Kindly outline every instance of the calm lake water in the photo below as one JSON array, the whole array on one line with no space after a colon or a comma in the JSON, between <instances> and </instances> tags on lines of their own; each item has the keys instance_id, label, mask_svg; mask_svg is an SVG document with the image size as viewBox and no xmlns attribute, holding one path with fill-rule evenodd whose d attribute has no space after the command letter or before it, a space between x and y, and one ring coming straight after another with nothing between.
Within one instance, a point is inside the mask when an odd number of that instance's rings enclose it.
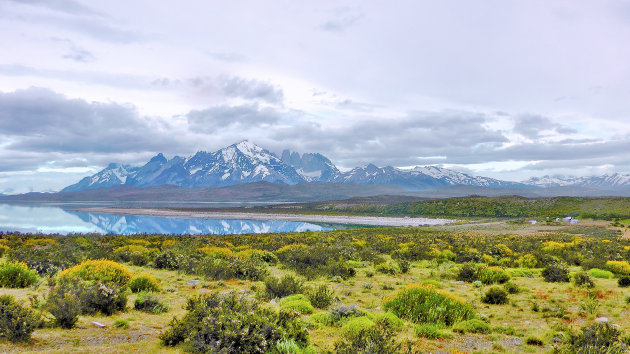
<instances>
[{"instance_id":1,"label":"calm lake water","mask_svg":"<svg viewBox=\"0 0 630 354\"><path fill-rule=\"evenodd\" d=\"M286 221L214 219L194 219L125 215L117 215L97 213L77 212L59 206L41 205L28 205L0 204L0 231L18 231L24 233L66 234L71 233L112 233L128 235L142 233L177 234L227 234L260 233L295 232L332 230L330 227L304 222Z\"/></svg>"}]
</instances>

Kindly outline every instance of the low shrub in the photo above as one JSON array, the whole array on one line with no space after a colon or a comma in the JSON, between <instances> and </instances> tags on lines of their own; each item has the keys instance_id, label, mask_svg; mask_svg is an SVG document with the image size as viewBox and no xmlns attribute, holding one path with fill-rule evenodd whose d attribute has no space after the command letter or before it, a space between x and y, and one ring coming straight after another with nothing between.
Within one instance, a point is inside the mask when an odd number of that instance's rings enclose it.
<instances>
[{"instance_id":1,"label":"low shrub","mask_svg":"<svg viewBox=\"0 0 630 354\"><path fill-rule=\"evenodd\" d=\"M142 291L144 292L139 292L134 303L134 309L137 310L157 314L163 313L168 311L169 307L165 304L161 303L157 296L150 292Z\"/></svg>"},{"instance_id":2,"label":"low shrub","mask_svg":"<svg viewBox=\"0 0 630 354\"><path fill-rule=\"evenodd\" d=\"M316 354L315 350L311 347L301 348L294 339L285 339L279 340L276 344L276 349L279 354Z\"/></svg>"},{"instance_id":3,"label":"low shrub","mask_svg":"<svg viewBox=\"0 0 630 354\"><path fill-rule=\"evenodd\" d=\"M147 274L141 274L134 277L129 284L130 290L134 293L145 291L152 292L159 292L160 288L159 281L151 275Z\"/></svg>"},{"instance_id":4,"label":"low shrub","mask_svg":"<svg viewBox=\"0 0 630 354\"><path fill-rule=\"evenodd\" d=\"M127 329L130 327L129 322L130 321L122 319L118 319L113 322L114 327L126 330Z\"/></svg>"},{"instance_id":5,"label":"low shrub","mask_svg":"<svg viewBox=\"0 0 630 354\"><path fill-rule=\"evenodd\" d=\"M397 268L399 269L400 273L404 274L408 273L411 267L411 263L407 260L403 259L399 259L397 262Z\"/></svg>"},{"instance_id":6,"label":"low shrub","mask_svg":"<svg viewBox=\"0 0 630 354\"><path fill-rule=\"evenodd\" d=\"M66 269L60 273L59 277L68 279L73 278L88 281L95 281L105 283L112 283L121 286L126 286L132 278L132 274L124 265L108 260L87 260L71 268Z\"/></svg>"},{"instance_id":7,"label":"low shrub","mask_svg":"<svg viewBox=\"0 0 630 354\"><path fill-rule=\"evenodd\" d=\"M407 319L417 323L441 323L447 325L451 325L457 321L469 319L474 316L474 311L471 305L464 300L440 289L437 289L430 285L423 286L423 285L412 284L398 291L396 295L386 299L384 305L385 309L392 312L400 318Z\"/></svg>"},{"instance_id":8,"label":"low shrub","mask_svg":"<svg viewBox=\"0 0 630 354\"><path fill-rule=\"evenodd\" d=\"M610 279L614 278L614 273L610 272L611 271L595 268L591 268L593 269L588 270L588 274L593 277L598 278L606 279Z\"/></svg>"},{"instance_id":9,"label":"low shrub","mask_svg":"<svg viewBox=\"0 0 630 354\"><path fill-rule=\"evenodd\" d=\"M457 322L452 329L454 332L463 334L468 333L490 333L491 329L488 324L478 319L471 319L469 320Z\"/></svg>"},{"instance_id":10,"label":"low shrub","mask_svg":"<svg viewBox=\"0 0 630 354\"><path fill-rule=\"evenodd\" d=\"M260 260L252 258L248 259L235 257L229 258L214 258L202 263L199 272L212 279L217 280L221 280L236 279L258 281L265 279L267 277L268 271L266 264Z\"/></svg>"},{"instance_id":11,"label":"low shrub","mask_svg":"<svg viewBox=\"0 0 630 354\"><path fill-rule=\"evenodd\" d=\"M508 301L508 295L507 291L502 288L497 286L494 286L487 290L485 294L482 298L482 302L488 304L506 304Z\"/></svg>"},{"instance_id":12,"label":"low shrub","mask_svg":"<svg viewBox=\"0 0 630 354\"><path fill-rule=\"evenodd\" d=\"M386 262L384 263L378 264L375 266L375 270L380 273L394 275L400 272L400 271L396 265Z\"/></svg>"},{"instance_id":13,"label":"low shrub","mask_svg":"<svg viewBox=\"0 0 630 354\"><path fill-rule=\"evenodd\" d=\"M607 261L606 264L606 268L612 272L619 275L630 275L630 263L626 261Z\"/></svg>"},{"instance_id":14,"label":"low shrub","mask_svg":"<svg viewBox=\"0 0 630 354\"><path fill-rule=\"evenodd\" d=\"M366 353L399 353L402 345L395 340L396 335L396 331L385 323L378 322L373 326L361 330L355 333L349 332L342 335L340 339L335 342L333 350L337 353L345 354Z\"/></svg>"},{"instance_id":15,"label":"low shrub","mask_svg":"<svg viewBox=\"0 0 630 354\"><path fill-rule=\"evenodd\" d=\"M619 287L629 287L630 285L630 276L623 276L618 279L618 283Z\"/></svg>"},{"instance_id":16,"label":"low shrub","mask_svg":"<svg viewBox=\"0 0 630 354\"><path fill-rule=\"evenodd\" d=\"M504 289L510 294L517 294L521 292L521 291L520 287L516 284L511 282L508 282L504 284Z\"/></svg>"},{"instance_id":17,"label":"low shrub","mask_svg":"<svg viewBox=\"0 0 630 354\"><path fill-rule=\"evenodd\" d=\"M478 280L478 270L476 265L472 263L466 263L461 266L457 275L457 280L467 282L472 282Z\"/></svg>"},{"instance_id":18,"label":"low shrub","mask_svg":"<svg viewBox=\"0 0 630 354\"><path fill-rule=\"evenodd\" d=\"M127 245L118 248L114 250L113 255L114 259L123 262L130 262L134 265L139 266L143 266L147 264L150 260L150 250L143 246L139 245Z\"/></svg>"},{"instance_id":19,"label":"low shrub","mask_svg":"<svg viewBox=\"0 0 630 354\"><path fill-rule=\"evenodd\" d=\"M334 292L327 287L329 286L323 284L315 288L311 289L306 293L312 305L317 308L322 309L328 308L332 303L334 299Z\"/></svg>"},{"instance_id":20,"label":"low shrub","mask_svg":"<svg viewBox=\"0 0 630 354\"><path fill-rule=\"evenodd\" d=\"M61 281L54 286L49 293L45 304L45 308L55 319L55 325L59 326L66 329L70 329L74 327L79 318L79 315L81 311L81 302L78 296L78 292L74 290L77 288L67 281Z\"/></svg>"},{"instance_id":21,"label":"low shrub","mask_svg":"<svg viewBox=\"0 0 630 354\"><path fill-rule=\"evenodd\" d=\"M541 274L546 282L569 282L569 273L567 267L563 265L559 264L552 264L543 269Z\"/></svg>"},{"instance_id":22,"label":"low shrub","mask_svg":"<svg viewBox=\"0 0 630 354\"><path fill-rule=\"evenodd\" d=\"M111 315L117 312L126 310L127 296L127 290L119 285L113 283L107 284L99 282L81 282L78 287L82 313L89 314L101 313L105 315Z\"/></svg>"},{"instance_id":23,"label":"low shrub","mask_svg":"<svg viewBox=\"0 0 630 354\"><path fill-rule=\"evenodd\" d=\"M200 352L227 352L262 353L274 351L277 341L292 339L301 347L306 347L308 343L308 333L302 323L294 312L283 311L277 312L267 307L262 306L261 302L242 293L234 291L226 294L220 294L216 293L189 299L186 307L187 313L180 319L173 319L170 324L170 328L161 334L160 338L163 344L173 346L183 342L187 351Z\"/></svg>"},{"instance_id":24,"label":"low shrub","mask_svg":"<svg viewBox=\"0 0 630 354\"><path fill-rule=\"evenodd\" d=\"M252 258L257 259L266 263L270 265L274 265L278 263L278 257L271 252L263 250L255 249L248 249L240 251L236 255L237 257L250 259Z\"/></svg>"},{"instance_id":25,"label":"low shrub","mask_svg":"<svg viewBox=\"0 0 630 354\"><path fill-rule=\"evenodd\" d=\"M423 338L432 339L442 339L451 338L454 336L450 333L445 331L438 325L434 324L424 323L425 324L414 325L414 331L415 335Z\"/></svg>"},{"instance_id":26,"label":"low shrub","mask_svg":"<svg viewBox=\"0 0 630 354\"><path fill-rule=\"evenodd\" d=\"M365 330L375 326L375 323L367 317L363 316L359 317L355 317L348 320L342 325L341 330L342 335L351 336L355 336L359 334L363 330Z\"/></svg>"},{"instance_id":27,"label":"low shrub","mask_svg":"<svg viewBox=\"0 0 630 354\"><path fill-rule=\"evenodd\" d=\"M288 274L280 278L275 277L271 276L267 277L265 281L265 290L269 298L282 298L290 295L302 293L304 292L304 288L303 281L292 275Z\"/></svg>"},{"instance_id":28,"label":"low shrub","mask_svg":"<svg viewBox=\"0 0 630 354\"><path fill-rule=\"evenodd\" d=\"M593 281L587 272L578 272L580 273L575 273L573 276L573 284L577 287L592 288L596 287Z\"/></svg>"},{"instance_id":29,"label":"low shrub","mask_svg":"<svg viewBox=\"0 0 630 354\"><path fill-rule=\"evenodd\" d=\"M402 330L405 326L404 321L394 314L390 312L380 313L374 313L368 312L366 315L369 319L376 323L377 322L386 322L391 327L396 330Z\"/></svg>"},{"instance_id":30,"label":"low shrub","mask_svg":"<svg viewBox=\"0 0 630 354\"><path fill-rule=\"evenodd\" d=\"M185 255L169 250L170 251L165 251L156 255L154 262L155 267L159 269L178 270L185 259Z\"/></svg>"},{"instance_id":31,"label":"low shrub","mask_svg":"<svg viewBox=\"0 0 630 354\"><path fill-rule=\"evenodd\" d=\"M313 313L313 307L308 299L304 295L300 294L291 295L280 300L279 305L281 309L289 309L294 310L302 314L309 314Z\"/></svg>"},{"instance_id":32,"label":"low shrub","mask_svg":"<svg viewBox=\"0 0 630 354\"><path fill-rule=\"evenodd\" d=\"M621 338L621 331L607 323L599 323L597 322L583 327L577 332L569 332L567 338L561 348L561 352L574 353L623 353L624 344Z\"/></svg>"},{"instance_id":33,"label":"low shrub","mask_svg":"<svg viewBox=\"0 0 630 354\"><path fill-rule=\"evenodd\" d=\"M495 266L483 267L485 268L480 269L477 276L479 280L485 284L490 284L499 283L501 284L507 282L511 278L509 273L503 269L499 267Z\"/></svg>"},{"instance_id":34,"label":"low shrub","mask_svg":"<svg viewBox=\"0 0 630 354\"><path fill-rule=\"evenodd\" d=\"M331 321L331 325L337 323L343 319L356 316L361 316L362 314L357 305L353 304L347 305L341 304L334 306L329 309L329 317Z\"/></svg>"},{"instance_id":35,"label":"low shrub","mask_svg":"<svg viewBox=\"0 0 630 354\"><path fill-rule=\"evenodd\" d=\"M37 273L29 269L29 267L24 263L11 261L0 265L0 287L11 288L24 288L33 285L37 280Z\"/></svg>"},{"instance_id":36,"label":"low shrub","mask_svg":"<svg viewBox=\"0 0 630 354\"><path fill-rule=\"evenodd\" d=\"M19 305L11 295L2 295L0 298L0 338L4 338L11 342L22 342L30 340L32 332L37 328L41 321L40 317L32 310Z\"/></svg>"},{"instance_id":37,"label":"low shrub","mask_svg":"<svg viewBox=\"0 0 630 354\"><path fill-rule=\"evenodd\" d=\"M539 346L543 346L544 344L543 340L537 336L531 335L527 337L526 336L525 343L528 345Z\"/></svg>"}]
</instances>

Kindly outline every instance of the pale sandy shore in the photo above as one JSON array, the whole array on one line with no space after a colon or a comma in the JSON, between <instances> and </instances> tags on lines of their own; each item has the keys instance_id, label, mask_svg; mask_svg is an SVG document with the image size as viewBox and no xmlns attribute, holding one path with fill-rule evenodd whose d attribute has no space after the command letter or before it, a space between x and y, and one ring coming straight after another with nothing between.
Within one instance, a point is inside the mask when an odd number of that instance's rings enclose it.
<instances>
[{"instance_id":1,"label":"pale sandy shore","mask_svg":"<svg viewBox=\"0 0 630 354\"><path fill-rule=\"evenodd\" d=\"M305 222L322 223L347 224L383 226L411 226L442 225L455 222L457 220L425 218L353 216L304 215L294 214L278 214L235 212L183 211L163 209L137 208L93 207L95 208L87 208L75 209L78 211L96 213L101 213L123 215L135 215L165 217L199 219L229 219L262 220L299 221Z\"/></svg>"}]
</instances>

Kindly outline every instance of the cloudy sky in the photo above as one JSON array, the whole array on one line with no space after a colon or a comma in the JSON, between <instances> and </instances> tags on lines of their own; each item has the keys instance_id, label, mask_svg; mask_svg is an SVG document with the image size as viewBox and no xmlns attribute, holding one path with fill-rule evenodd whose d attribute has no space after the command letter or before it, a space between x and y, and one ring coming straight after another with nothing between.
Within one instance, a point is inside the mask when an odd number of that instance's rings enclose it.
<instances>
[{"instance_id":1,"label":"cloudy sky","mask_svg":"<svg viewBox=\"0 0 630 354\"><path fill-rule=\"evenodd\" d=\"M435 164L510 181L545 175L589 175L630 171L630 2L621 1L244 1L158 1L0 0L0 193L57 190L103 168L109 162L141 164L160 151L169 156L188 156L199 150L213 151L246 138L278 154L283 148L325 154L342 169L370 163L403 167Z\"/></svg>"}]
</instances>

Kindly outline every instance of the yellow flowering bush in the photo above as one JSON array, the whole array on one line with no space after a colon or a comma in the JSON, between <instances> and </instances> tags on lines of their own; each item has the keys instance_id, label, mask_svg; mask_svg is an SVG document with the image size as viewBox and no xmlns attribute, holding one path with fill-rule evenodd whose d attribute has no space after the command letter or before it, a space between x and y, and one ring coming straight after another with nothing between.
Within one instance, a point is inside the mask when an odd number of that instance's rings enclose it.
<instances>
[{"instance_id":1,"label":"yellow flowering bush","mask_svg":"<svg viewBox=\"0 0 630 354\"><path fill-rule=\"evenodd\" d=\"M229 258L234 256L234 254L232 250L228 248L223 247L219 247L207 246L205 247L199 248L199 250L207 255L211 256L215 258Z\"/></svg>"},{"instance_id":2,"label":"yellow flowering bush","mask_svg":"<svg viewBox=\"0 0 630 354\"><path fill-rule=\"evenodd\" d=\"M76 278L83 280L89 280L100 281L106 283L114 283L120 285L127 285L130 281L132 277L132 273L123 265L113 261L103 259L101 260L87 260L71 268L66 269L60 273L59 277L63 279Z\"/></svg>"},{"instance_id":3,"label":"yellow flowering bush","mask_svg":"<svg viewBox=\"0 0 630 354\"><path fill-rule=\"evenodd\" d=\"M625 275L630 275L630 264L626 261L607 261L606 264L606 268L616 274Z\"/></svg>"}]
</instances>

